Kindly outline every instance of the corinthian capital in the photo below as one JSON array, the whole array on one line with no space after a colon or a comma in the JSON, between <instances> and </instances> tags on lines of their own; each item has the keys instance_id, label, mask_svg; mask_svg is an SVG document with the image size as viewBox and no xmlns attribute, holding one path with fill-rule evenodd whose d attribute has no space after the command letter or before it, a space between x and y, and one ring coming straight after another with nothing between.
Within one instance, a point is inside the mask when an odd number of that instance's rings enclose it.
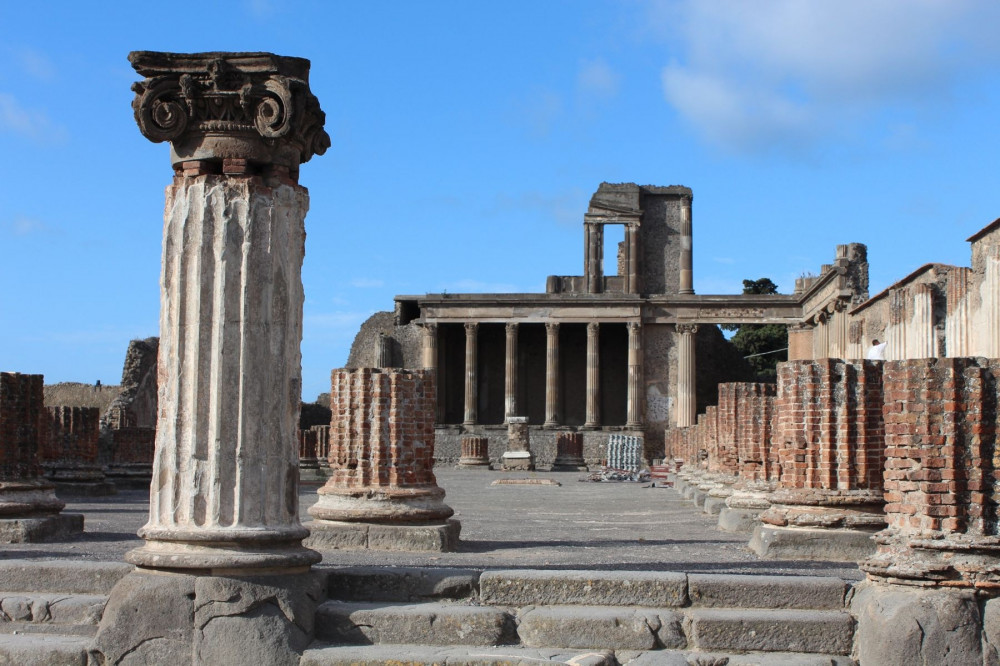
<instances>
[{"instance_id":1,"label":"corinthian capital","mask_svg":"<svg viewBox=\"0 0 1000 666\"><path fill-rule=\"evenodd\" d=\"M309 60L263 53L208 53L184 54L137 51L129 54L129 62L145 80L132 84L134 116L143 135L153 142L170 141L172 162L175 167L186 161L221 162L228 160L245 160L250 167L283 166L294 172L315 154L323 154L330 145L330 138L323 128L326 118L308 84Z\"/></svg>"}]
</instances>

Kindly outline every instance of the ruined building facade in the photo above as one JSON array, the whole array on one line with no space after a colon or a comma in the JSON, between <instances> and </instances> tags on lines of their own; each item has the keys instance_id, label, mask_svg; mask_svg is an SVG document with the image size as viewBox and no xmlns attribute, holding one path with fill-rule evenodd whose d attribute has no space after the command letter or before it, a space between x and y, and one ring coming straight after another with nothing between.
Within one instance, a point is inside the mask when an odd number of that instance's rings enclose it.
<instances>
[{"instance_id":1,"label":"ruined building facade","mask_svg":"<svg viewBox=\"0 0 1000 666\"><path fill-rule=\"evenodd\" d=\"M584 433L584 457L591 463L599 462L607 431L623 431L645 436L647 458L662 455L663 432L670 427L691 425L707 400L699 397L699 388L713 389L719 381L749 379L739 356L719 361L734 353L714 324L771 323L800 327L807 317L847 310L867 300L867 259L864 245L840 245L835 262L791 295L695 295L693 287L692 191L688 187L601 183L584 214L584 256L582 276L548 276L545 294L427 294L420 296L396 296L394 313L378 313L364 324L352 348L347 367L390 366L433 369L437 375L437 458L457 461L463 434L490 437L490 456L496 460L503 451L504 425L511 417L526 417L534 431L532 442L542 464L554 460L557 434L569 430ZM624 240L617 246L617 275L604 274L605 236L609 226L624 226Z\"/></svg>"}]
</instances>

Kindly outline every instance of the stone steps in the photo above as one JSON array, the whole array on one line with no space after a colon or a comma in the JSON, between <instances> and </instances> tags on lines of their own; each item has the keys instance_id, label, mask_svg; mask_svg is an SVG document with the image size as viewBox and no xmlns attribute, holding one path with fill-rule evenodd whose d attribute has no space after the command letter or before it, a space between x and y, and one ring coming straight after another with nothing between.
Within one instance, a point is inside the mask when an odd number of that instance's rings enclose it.
<instances>
[{"instance_id":1,"label":"stone steps","mask_svg":"<svg viewBox=\"0 0 1000 666\"><path fill-rule=\"evenodd\" d=\"M86 637L30 633L28 634L0 634L0 664L8 664L20 666L87 666L87 648L91 640Z\"/></svg>"},{"instance_id":2,"label":"stone steps","mask_svg":"<svg viewBox=\"0 0 1000 666\"><path fill-rule=\"evenodd\" d=\"M410 663L529 663L526 656L497 661L497 655L529 651L573 658L583 654L600 653L613 660L593 663L685 663L708 663L728 657L730 664L851 664L855 622L846 609L849 585L837 578L635 572L527 570L487 571L477 577L467 570L350 570L332 570L328 580L332 598L320 607L316 621L317 644L302 664L377 663L383 653Z\"/></svg>"}]
</instances>

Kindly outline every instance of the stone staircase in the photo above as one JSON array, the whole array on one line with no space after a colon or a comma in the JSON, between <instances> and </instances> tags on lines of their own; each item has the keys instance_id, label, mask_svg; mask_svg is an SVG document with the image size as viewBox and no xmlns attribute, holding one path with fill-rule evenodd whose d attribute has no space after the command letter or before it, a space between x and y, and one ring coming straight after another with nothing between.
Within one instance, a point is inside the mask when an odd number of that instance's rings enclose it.
<instances>
[{"instance_id":1,"label":"stone staircase","mask_svg":"<svg viewBox=\"0 0 1000 666\"><path fill-rule=\"evenodd\" d=\"M837 666L853 664L854 621L846 609L851 586L838 578L595 571L514 570L478 572L452 569L347 568L330 570L328 601L321 605L316 618L316 640L304 654L300 666L328 666L402 663L411 666L437 664L488 665L560 663L588 666L609 665L760 666Z\"/></svg>"},{"instance_id":2,"label":"stone staircase","mask_svg":"<svg viewBox=\"0 0 1000 666\"><path fill-rule=\"evenodd\" d=\"M95 634L111 589L132 567L124 563L89 562L84 564L61 561L26 561L6 560L0 568L0 664L16 664L20 666L86 666L88 644Z\"/></svg>"}]
</instances>

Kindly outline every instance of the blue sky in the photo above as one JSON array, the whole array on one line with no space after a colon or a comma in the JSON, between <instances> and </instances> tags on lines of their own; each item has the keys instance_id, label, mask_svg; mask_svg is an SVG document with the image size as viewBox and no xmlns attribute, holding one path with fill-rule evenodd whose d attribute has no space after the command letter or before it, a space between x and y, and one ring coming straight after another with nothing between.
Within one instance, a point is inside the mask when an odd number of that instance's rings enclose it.
<instances>
[{"instance_id":1,"label":"blue sky","mask_svg":"<svg viewBox=\"0 0 1000 666\"><path fill-rule=\"evenodd\" d=\"M582 214L601 180L693 187L695 286L697 293L739 293L742 279L769 276L788 292L797 277L831 261L838 243L868 244L872 295L928 261L969 265L968 237L1000 215L999 174L1000 3L955 1L591 1L285 2L281 1L185 3L0 3L0 370L45 374L47 381L118 382L127 340L157 334L163 191L171 177L167 148L144 140L132 119L128 51L268 51L312 60L311 85L326 113L332 149L302 167L301 181L312 193L303 276L306 294L303 351L304 397L309 400L328 388L329 369L342 365L360 322L400 293L544 290L545 275L582 272Z\"/></svg>"}]
</instances>

